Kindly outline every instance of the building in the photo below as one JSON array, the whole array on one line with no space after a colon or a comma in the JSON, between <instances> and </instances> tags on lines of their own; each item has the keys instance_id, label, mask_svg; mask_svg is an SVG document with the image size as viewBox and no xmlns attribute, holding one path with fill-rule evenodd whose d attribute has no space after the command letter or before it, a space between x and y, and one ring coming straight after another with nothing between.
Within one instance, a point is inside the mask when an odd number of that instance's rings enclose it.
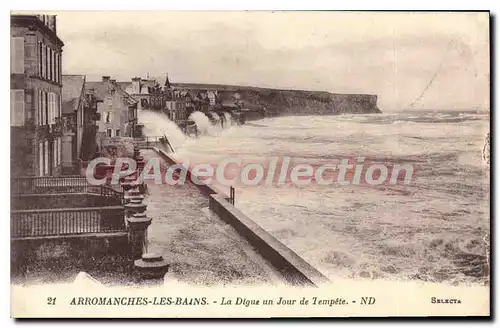
<instances>
[{"instance_id":1,"label":"building","mask_svg":"<svg viewBox=\"0 0 500 328\"><path fill-rule=\"evenodd\" d=\"M144 79L137 77L132 78L132 83L120 82L119 85L131 96L138 101L138 109L155 110L160 110L164 109L165 105L166 97L164 90L160 85L155 79Z\"/></svg>"},{"instance_id":2,"label":"building","mask_svg":"<svg viewBox=\"0 0 500 328\"><path fill-rule=\"evenodd\" d=\"M150 79L149 77L145 79L138 77L132 78L132 82L117 82L130 96L138 101L138 109L145 110L155 110L164 112L172 121L176 122L187 119L186 111L187 107L190 103L189 99L185 98L185 92L182 94L174 89L171 85L167 74L165 78L165 81L161 87L156 79Z\"/></svg>"},{"instance_id":3,"label":"building","mask_svg":"<svg viewBox=\"0 0 500 328\"><path fill-rule=\"evenodd\" d=\"M62 51L64 44L57 34L55 15L11 15L11 158L11 175L16 176L38 176L59 175L61 171L61 155L63 122L61 118L61 97L62 79L61 75Z\"/></svg>"},{"instance_id":4,"label":"building","mask_svg":"<svg viewBox=\"0 0 500 328\"><path fill-rule=\"evenodd\" d=\"M77 160L80 157L84 127L84 116L86 104L85 81L85 75L63 75L62 78L63 85L62 90L62 114L65 124L65 128L63 132L62 155L62 169L63 173L73 174L75 171Z\"/></svg>"},{"instance_id":5,"label":"building","mask_svg":"<svg viewBox=\"0 0 500 328\"><path fill-rule=\"evenodd\" d=\"M97 113L100 119L97 123L99 138L129 137L133 137L137 121L137 115L138 101L122 89L119 84L108 76L103 76L101 82L85 82L85 88L91 91L97 102Z\"/></svg>"},{"instance_id":6,"label":"building","mask_svg":"<svg viewBox=\"0 0 500 328\"><path fill-rule=\"evenodd\" d=\"M218 96L217 90L208 90L207 92L207 96L209 99L209 104L212 108L217 104Z\"/></svg>"}]
</instances>

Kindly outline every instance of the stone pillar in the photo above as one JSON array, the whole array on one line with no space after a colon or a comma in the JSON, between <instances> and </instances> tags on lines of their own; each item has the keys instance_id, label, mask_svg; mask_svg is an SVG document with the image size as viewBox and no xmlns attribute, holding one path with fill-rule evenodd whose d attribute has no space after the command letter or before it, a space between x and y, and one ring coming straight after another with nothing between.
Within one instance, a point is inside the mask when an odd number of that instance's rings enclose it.
<instances>
[{"instance_id":1,"label":"stone pillar","mask_svg":"<svg viewBox=\"0 0 500 328\"><path fill-rule=\"evenodd\" d=\"M138 147L134 146L134 160L136 161L137 175L140 175L146 164L142 155L140 155L140 150ZM142 194L145 194L146 190L146 185L143 181L142 183L138 184L139 189Z\"/></svg>"},{"instance_id":2,"label":"stone pillar","mask_svg":"<svg viewBox=\"0 0 500 328\"><path fill-rule=\"evenodd\" d=\"M131 244L132 252L131 256L135 259L140 259L145 249L146 243L147 233L147 229L151 223L152 218L147 217L145 213L137 213L129 217L127 217L127 221L129 229L129 241Z\"/></svg>"},{"instance_id":3,"label":"stone pillar","mask_svg":"<svg viewBox=\"0 0 500 328\"><path fill-rule=\"evenodd\" d=\"M168 270L169 266L166 262L161 255L154 253L144 253L140 259L135 260L134 265L136 269L140 279L147 279L158 283L162 283L164 277Z\"/></svg>"},{"instance_id":4,"label":"stone pillar","mask_svg":"<svg viewBox=\"0 0 500 328\"><path fill-rule=\"evenodd\" d=\"M137 155L135 159L136 161L138 174L142 174L141 173L144 168L146 163L145 164L144 157L141 155Z\"/></svg>"},{"instance_id":5,"label":"stone pillar","mask_svg":"<svg viewBox=\"0 0 500 328\"><path fill-rule=\"evenodd\" d=\"M139 189L138 186L135 185L125 193L124 198L125 204L129 203L131 200L136 199L140 199L142 203L144 196L141 194Z\"/></svg>"},{"instance_id":6,"label":"stone pillar","mask_svg":"<svg viewBox=\"0 0 500 328\"><path fill-rule=\"evenodd\" d=\"M134 214L139 213L143 213L146 211L147 205L143 204L141 198L131 198L125 205L125 213L127 218L132 217Z\"/></svg>"},{"instance_id":7,"label":"stone pillar","mask_svg":"<svg viewBox=\"0 0 500 328\"><path fill-rule=\"evenodd\" d=\"M139 156L140 154L140 149L136 146L134 146L134 154L133 158L136 159L138 155Z\"/></svg>"}]
</instances>

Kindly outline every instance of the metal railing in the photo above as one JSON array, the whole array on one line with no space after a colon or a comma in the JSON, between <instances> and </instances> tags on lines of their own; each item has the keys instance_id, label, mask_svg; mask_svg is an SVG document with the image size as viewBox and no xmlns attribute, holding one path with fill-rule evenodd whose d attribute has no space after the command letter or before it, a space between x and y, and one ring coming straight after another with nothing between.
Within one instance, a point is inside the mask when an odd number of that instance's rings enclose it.
<instances>
[{"instance_id":1,"label":"metal railing","mask_svg":"<svg viewBox=\"0 0 500 328\"><path fill-rule=\"evenodd\" d=\"M175 150L166 136L144 136L146 137L134 138L134 146L144 149L150 149L153 147L157 147L161 145L163 145L167 147L169 152L175 152Z\"/></svg>"},{"instance_id":2,"label":"metal railing","mask_svg":"<svg viewBox=\"0 0 500 328\"><path fill-rule=\"evenodd\" d=\"M19 177L11 178L11 195L36 194L61 193L86 193L98 195L116 200L123 201L123 192L120 187L114 188L107 185L100 185L98 186L90 184L85 177L79 176L63 176L59 177Z\"/></svg>"},{"instance_id":3,"label":"metal railing","mask_svg":"<svg viewBox=\"0 0 500 328\"><path fill-rule=\"evenodd\" d=\"M162 136L144 136L146 137L134 138L134 144L136 147L146 149L154 147L160 145Z\"/></svg>"},{"instance_id":4,"label":"metal railing","mask_svg":"<svg viewBox=\"0 0 500 328\"><path fill-rule=\"evenodd\" d=\"M11 238L29 237L72 235L90 233L127 232L124 219L124 208L121 206L109 206L107 207L79 208L47 209L23 210L17 210L11 211Z\"/></svg>"},{"instance_id":5,"label":"metal railing","mask_svg":"<svg viewBox=\"0 0 500 328\"><path fill-rule=\"evenodd\" d=\"M234 206L235 204L235 188L231 186L230 187L230 195L228 199L228 202Z\"/></svg>"}]
</instances>

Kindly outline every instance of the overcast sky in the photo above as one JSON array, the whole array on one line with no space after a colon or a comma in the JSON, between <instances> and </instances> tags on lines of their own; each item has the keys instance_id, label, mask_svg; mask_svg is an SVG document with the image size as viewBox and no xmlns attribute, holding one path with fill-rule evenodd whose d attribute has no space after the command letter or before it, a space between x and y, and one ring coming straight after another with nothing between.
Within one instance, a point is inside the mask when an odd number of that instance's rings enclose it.
<instances>
[{"instance_id":1,"label":"overcast sky","mask_svg":"<svg viewBox=\"0 0 500 328\"><path fill-rule=\"evenodd\" d=\"M379 107L384 111L406 108L420 95L433 76L437 73L433 83L415 107L419 109L465 109L489 107L489 38L488 15L484 13L357 13L311 12L58 12L58 34L65 44L63 56L63 73L68 74L87 74L87 80L98 80L103 75L110 75L121 81L129 81L132 76L162 76L168 71L171 82L193 82L250 85L268 87L319 90L341 93L366 93L379 95Z\"/></svg>"}]
</instances>

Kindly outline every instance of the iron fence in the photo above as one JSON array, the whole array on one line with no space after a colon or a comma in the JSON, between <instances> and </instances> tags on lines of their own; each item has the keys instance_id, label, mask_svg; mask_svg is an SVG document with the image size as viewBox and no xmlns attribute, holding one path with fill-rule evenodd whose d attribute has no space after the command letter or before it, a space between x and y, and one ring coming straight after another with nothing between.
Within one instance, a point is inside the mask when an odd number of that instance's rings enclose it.
<instances>
[{"instance_id":1,"label":"iron fence","mask_svg":"<svg viewBox=\"0 0 500 328\"><path fill-rule=\"evenodd\" d=\"M123 201L123 192L121 187L112 187L108 185L100 185L98 186L90 184L85 177L79 176L63 176L59 177L16 177L11 179L11 195L37 194L60 193L86 193L100 195L107 198Z\"/></svg>"},{"instance_id":2,"label":"iron fence","mask_svg":"<svg viewBox=\"0 0 500 328\"><path fill-rule=\"evenodd\" d=\"M88 233L125 232L127 231L124 219L124 208L121 206L109 206L107 207L77 208L49 209L19 210L11 211L11 238L42 236L52 236L71 235Z\"/></svg>"}]
</instances>

